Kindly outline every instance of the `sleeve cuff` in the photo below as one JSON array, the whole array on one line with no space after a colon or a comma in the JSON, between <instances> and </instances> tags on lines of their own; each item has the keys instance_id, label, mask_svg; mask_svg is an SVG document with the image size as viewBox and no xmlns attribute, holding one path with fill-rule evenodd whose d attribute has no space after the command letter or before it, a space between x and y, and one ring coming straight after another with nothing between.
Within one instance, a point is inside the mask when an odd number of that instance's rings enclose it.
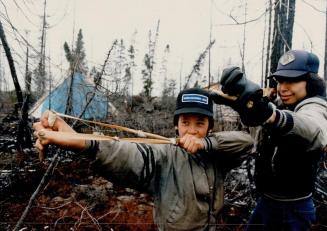
<instances>
[{"instance_id":1,"label":"sleeve cuff","mask_svg":"<svg viewBox=\"0 0 327 231\"><path fill-rule=\"evenodd\" d=\"M270 124L267 124L267 127L271 127L279 129L280 132L284 134L289 132L294 126L294 122L292 114L286 110L280 110L276 109L275 111L276 113L276 117L274 122Z\"/></svg>"},{"instance_id":2,"label":"sleeve cuff","mask_svg":"<svg viewBox=\"0 0 327 231\"><path fill-rule=\"evenodd\" d=\"M204 145L204 150L207 152L211 151L218 146L218 144L216 138L212 136L208 137L206 137L202 139L202 141Z\"/></svg>"},{"instance_id":3,"label":"sleeve cuff","mask_svg":"<svg viewBox=\"0 0 327 231\"><path fill-rule=\"evenodd\" d=\"M77 154L82 155L90 159L95 160L96 156L99 146L99 142L95 140L88 140L86 141L86 145L85 149L84 149Z\"/></svg>"}]
</instances>

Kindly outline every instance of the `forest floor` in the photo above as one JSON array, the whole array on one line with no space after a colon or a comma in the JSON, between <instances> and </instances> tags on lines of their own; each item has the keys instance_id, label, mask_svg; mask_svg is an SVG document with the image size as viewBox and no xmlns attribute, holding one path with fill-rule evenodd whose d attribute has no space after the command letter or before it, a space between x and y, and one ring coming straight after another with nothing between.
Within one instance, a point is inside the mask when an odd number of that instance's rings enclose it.
<instances>
[{"instance_id":1,"label":"forest floor","mask_svg":"<svg viewBox=\"0 0 327 231\"><path fill-rule=\"evenodd\" d=\"M153 223L152 212L153 206L152 197L145 193L141 193L133 189L120 187L106 180L94 172L90 167L90 161L86 159L70 157L65 156L57 165L48 180L46 185L38 194L25 219L21 227L25 230L156 230L156 226ZM8 186L2 188L0 207L0 230L12 230L21 216L28 203L31 196L36 189L48 166L51 158L41 163L37 163L37 158L31 158L27 161L24 161L24 166L18 170L11 169L10 175L7 179L2 177L2 184ZM247 214L250 210L247 204L235 206L229 206L225 208L220 216L220 220L221 226L219 230L241 230L246 218L242 210L246 209L245 214Z\"/></svg>"}]
</instances>

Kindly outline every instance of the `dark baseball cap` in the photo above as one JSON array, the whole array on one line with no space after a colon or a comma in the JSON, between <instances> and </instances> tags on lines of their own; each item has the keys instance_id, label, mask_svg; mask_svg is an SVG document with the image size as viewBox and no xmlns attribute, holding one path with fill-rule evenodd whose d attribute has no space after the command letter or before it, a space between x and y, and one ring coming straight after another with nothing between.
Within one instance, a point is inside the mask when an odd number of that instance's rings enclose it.
<instances>
[{"instance_id":1,"label":"dark baseball cap","mask_svg":"<svg viewBox=\"0 0 327 231\"><path fill-rule=\"evenodd\" d=\"M300 50L291 50L287 52L279 59L277 69L270 77L279 77L294 78L302 76L305 74L310 73L318 73L319 65L319 61L318 57L314 54L306 51Z\"/></svg>"},{"instance_id":2,"label":"dark baseball cap","mask_svg":"<svg viewBox=\"0 0 327 231\"><path fill-rule=\"evenodd\" d=\"M213 103L209 96L209 92L205 90L198 88L190 88L180 92L177 98L176 105L176 109L174 115L174 116L182 114L198 114L205 115L212 118L213 116Z\"/></svg>"}]
</instances>

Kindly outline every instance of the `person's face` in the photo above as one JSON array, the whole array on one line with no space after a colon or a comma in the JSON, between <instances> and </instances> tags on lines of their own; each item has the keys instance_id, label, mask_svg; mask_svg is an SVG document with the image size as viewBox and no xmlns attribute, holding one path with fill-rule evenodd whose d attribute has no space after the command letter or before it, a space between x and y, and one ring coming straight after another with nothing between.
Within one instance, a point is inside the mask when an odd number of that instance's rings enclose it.
<instances>
[{"instance_id":1,"label":"person's face","mask_svg":"<svg viewBox=\"0 0 327 231\"><path fill-rule=\"evenodd\" d=\"M177 128L179 133L179 136L182 137L187 134L193 135L197 137L198 138L202 138L206 136L209 128L209 120L207 116L205 116L194 114L182 114L179 116Z\"/></svg>"},{"instance_id":2,"label":"person's face","mask_svg":"<svg viewBox=\"0 0 327 231\"><path fill-rule=\"evenodd\" d=\"M277 87L278 94L284 105L291 105L296 103L300 101L307 95L306 86L306 81L303 80L299 81L287 81L283 79L277 79L278 84Z\"/></svg>"}]
</instances>

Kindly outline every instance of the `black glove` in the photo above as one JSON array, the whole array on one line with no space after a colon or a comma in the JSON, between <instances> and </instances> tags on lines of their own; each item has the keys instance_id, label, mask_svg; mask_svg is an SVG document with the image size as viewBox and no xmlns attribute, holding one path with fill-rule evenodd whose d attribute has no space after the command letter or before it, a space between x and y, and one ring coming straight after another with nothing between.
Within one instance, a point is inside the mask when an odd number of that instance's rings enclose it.
<instances>
[{"instance_id":1,"label":"black glove","mask_svg":"<svg viewBox=\"0 0 327 231\"><path fill-rule=\"evenodd\" d=\"M244 77L243 78L244 74L240 69L239 67L233 66L232 67L226 68L223 70L221 78L220 77L221 90L225 93L229 95L236 96L240 94L240 93L244 91L245 84L243 83L245 78Z\"/></svg>"},{"instance_id":2,"label":"black glove","mask_svg":"<svg viewBox=\"0 0 327 231\"><path fill-rule=\"evenodd\" d=\"M261 125L269 119L272 115L274 110L272 105L271 105L269 100L268 97L262 97L262 96L259 98L254 98L250 100L248 100L246 104L242 103L241 104L237 103L235 104L237 105L235 109L240 115L241 120L244 125L249 126L257 126Z\"/></svg>"},{"instance_id":3,"label":"black glove","mask_svg":"<svg viewBox=\"0 0 327 231\"><path fill-rule=\"evenodd\" d=\"M260 86L247 79L244 73L242 73L238 67L231 67L223 70L221 81L221 88L223 92L229 95L236 96L235 100L230 99L218 94L215 92L211 92L210 96L215 103L220 104L224 104L231 107L239 113L242 121L245 125L250 126L257 126L262 124L269 119L273 112L273 107L269 103L268 97L263 97L263 92Z\"/></svg>"},{"instance_id":4,"label":"black glove","mask_svg":"<svg viewBox=\"0 0 327 231\"><path fill-rule=\"evenodd\" d=\"M237 97L240 93L244 91L244 84L241 83L243 78L243 72L241 72L240 68L235 66L231 66L231 67L226 68L223 70L221 78L220 77L221 90L223 93L228 95ZM233 108L235 105L235 101L221 95L214 91L212 91L208 94L210 94L210 98L217 104L223 104L229 106Z\"/></svg>"},{"instance_id":5,"label":"black glove","mask_svg":"<svg viewBox=\"0 0 327 231\"><path fill-rule=\"evenodd\" d=\"M215 92L211 91L210 94L210 98L217 104L221 104L229 106L239 113L242 123L247 126L257 126L261 125L269 119L273 113L273 107L270 103L268 97L262 97L262 91L258 91L243 97L244 98L239 98L235 100L229 99Z\"/></svg>"}]
</instances>

